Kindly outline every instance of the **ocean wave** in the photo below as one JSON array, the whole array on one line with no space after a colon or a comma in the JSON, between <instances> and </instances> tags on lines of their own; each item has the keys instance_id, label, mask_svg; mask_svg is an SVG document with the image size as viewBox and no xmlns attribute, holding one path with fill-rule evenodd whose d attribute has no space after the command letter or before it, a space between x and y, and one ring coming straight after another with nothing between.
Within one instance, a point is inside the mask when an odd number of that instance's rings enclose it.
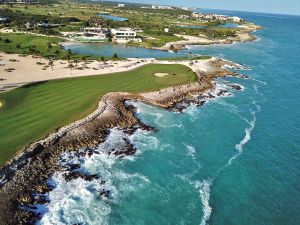
<instances>
[{"instance_id":1,"label":"ocean wave","mask_svg":"<svg viewBox=\"0 0 300 225\"><path fill-rule=\"evenodd\" d=\"M64 177L62 173L55 173L52 178L56 184L56 188L49 193L49 197L50 201L47 207L46 213L39 222L38 224L92 224L107 224L108 218L107 218L111 211L111 208L108 201L99 201L96 193L100 191L104 188L100 182L96 180L89 182L82 179L81 178L73 180L67 182ZM113 186L108 188L113 189Z\"/></svg>"},{"instance_id":2,"label":"ocean wave","mask_svg":"<svg viewBox=\"0 0 300 225\"><path fill-rule=\"evenodd\" d=\"M39 213L42 217L38 224L87 224L91 225L102 224L108 224L109 216L111 212L111 205L116 203L127 194L152 182L145 176L138 173L128 173L120 169L117 165L126 162L127 157L124 157L122 161L112 154L108 154L109 150L121 148L127 144L124 138L130 139L131 136L127 135L121 130L114 128L110 132L105 141L95 149L93 154L88 154L82 150L76 151L71 151L62 155L58 163L63 167L70 168L77 164L76 169L71 169L71 171L89 175L98 174L94 179L87 179L76 176L68 180L65 178L69 173L68 169L64 171L55 172L50 180L48 180L48 185L54 188L48 194L49 203L42 208L37 205L34 206L35 212Z\"/></svg>"}]
</instances>

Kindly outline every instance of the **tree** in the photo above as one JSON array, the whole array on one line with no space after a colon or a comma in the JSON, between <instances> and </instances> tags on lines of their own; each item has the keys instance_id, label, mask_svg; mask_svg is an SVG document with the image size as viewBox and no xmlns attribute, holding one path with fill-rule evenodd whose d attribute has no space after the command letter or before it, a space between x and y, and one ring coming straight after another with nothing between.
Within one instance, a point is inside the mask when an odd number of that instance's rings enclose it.
<instances>
[{"instance_id":1,"label":"tree","mask_svg":"<svg viewBox=\"0 0 300 225\"><path fill-rule=\"evenodd\" d=\"M84 56L80 58L82 59L80 60L82 60L85 67L86 67L86 57Z\"/></svg>"},{"instance_id":2,"label":"tree","mask_svg":"<svg viewBox=\"0 0 300 225\"><path fill-rule=\"evenodd\" d=\"M47 44L47 48L50 49L52 49L52 45L49 41Z\"/></svg>"},{"instance_id":3,"label":"tree","mask_svg":"<svg viewBox=\"0 0 300 225\"><path fill-rule=\"evenodd\" d=\"M192 54L192 52L191 51L187 54L189 54L189 60L191 60L192 56L191 58Z\"/></svg>"},{"instance_id":4,"label":"tree","mask_svg":"<svg viewBox=\"0 0 300 225\"><path fill-rule=\"evenodd\" d=\"M9 39L7 37L4 41L4 43L6 43L7 44L13 42Z\"/></svg>"},{"instance_id":5,"label":"tree","mask_svg":"<svg viewBox=\"0 0 300 225\"><path fill-rule=\"evenodd\" d=\"M72 53L71 49L68 49L67 54L67 58L68 62L70 62L72 54Z\"/></svg>"},{"instance_id":6,"label":"tree","mask_svg":"<svg viewBox=\"0 0 300 225\"><path fill-rule=\"evenodd\" d=\"M53 70L54 63L51 59L48 64L50 65L52 70Z\"/></svg>"},{"instance_id":7,"label":"tree","mask_svg":"<svg viewBox=\"0 0 300 225\"><path fill-rule=\"evenodd\" d=\"M118 57L117 53L114 53L112 58L115 60L119 58Z\"/></svg>"},{"instance_id":8,"label":"tree","mask_svg":"<svg viewBox=\"0 0 300 225\"><path fill-rule=\"evenodd\" d=\"M174 58L175 60L175 55L177 52L177 50L174 45L171 45L170 47L170 51L172 51Z\"/></svg>"},{"instance_id":9,"label":"tree","mask_svg":"<svg viewBox=\"0 0 300 225\"><path fill-rule=\"evenodd\" d=\"M60 52L57 48L57 50L54 51L56 52L54 52L57 58L59 59L59 56Z\"/></svg>"}]
</instances>

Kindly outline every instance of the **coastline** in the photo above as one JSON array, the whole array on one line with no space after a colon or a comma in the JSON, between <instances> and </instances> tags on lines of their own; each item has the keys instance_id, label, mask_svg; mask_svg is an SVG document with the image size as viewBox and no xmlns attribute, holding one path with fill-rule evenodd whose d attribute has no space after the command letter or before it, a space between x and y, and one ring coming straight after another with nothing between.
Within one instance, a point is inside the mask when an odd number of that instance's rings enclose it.
<instances>
[{"instance_id":1,"label":"coastline","mask_svg":"<svg viewBox=\"0 0 300 225\"><path fill-rule=\"evenodd\" d=\"M149 49L154 49L168 51L170 50L172 45L173 45L176 50L180 50L185 48L185 46L192 45L206 45L227 44L232 44L236 42L248 42L256 40L256 36L251 33L262 29L263 29L261 26L248 22L247 23L238 27L239 29L237 32L237 36L235 37L228 37L224 39L210 39L204 36L195 36L185 35L175 34L175 35L184 39L179 41L171 42L166 43L164 46L157 48L151 48Z\"/></svg>"},{"instance_id":2,"label":"coastline","mask_svg":"<svg viewBox=\"0 0 300 225\"><path fill-rule=\"evenodd\" d=\"M88 116L69 125L61 128L56 132L50 135L44 139L28 146L24 149L13 159L1 169L1 186L0 190L1 202L0 219L8 224L12 224L22 221L26 223L35 221L40 217L37 214L20 208L27 206L31 206L42 200L34 198L33 193L38 193L45 194L51 190L47 182L53 173L61 169L57 162L62 153L70 150L79 149L91 150L104 141L110 129L116 127L131 132L140 129L153 131L156 130L142 123L134 114L134 109L126 104L127 100L140 101L170 110L177 107L176 103L185 102L199 105L203 104L203 98L195 98L209 90L214 89L213 80L218 77L224 77L228 75L236 76L236 73L225 69L224 66L227 65L237 68L241 66L215 58L206 61L205 67L202 66L200 71L194 64L192 68L199 78L197 82L174 87L166 88L159 91L139 94L121 93L109 93L103 96L99 102L97 110ZM111 153L117 156L135 153L129 143L129 147L121 152L117 152ZM180 106L177 111L181 110ZM190 66L188 62L184 62Z\"/></svg>"}]
</instances>

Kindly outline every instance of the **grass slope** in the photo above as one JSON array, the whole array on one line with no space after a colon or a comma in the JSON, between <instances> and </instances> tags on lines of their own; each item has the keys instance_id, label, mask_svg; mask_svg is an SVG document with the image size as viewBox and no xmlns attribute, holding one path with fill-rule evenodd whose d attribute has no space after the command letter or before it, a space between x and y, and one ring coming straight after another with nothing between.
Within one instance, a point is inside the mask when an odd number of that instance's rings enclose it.
<instances>
[{"instance_id":1,"label":"grass slope","mask_svg":"<svg viewBox=\"0 0 300 225\"><path fill-rule=\"evenodd\" d=\"M135 93L158 90L158 89L190 82L197 80L196 76L190 68L182 65L172 65L150 64L128 72L78 78L54 80L37 84L33 84L26 87L22 87L5 93L0 94L0 101L3 105L0 109L0 165L12 157L16 152L26 145L42 138L56 129L73 121L82 118L94 110L100 97L106 93L110 92L123 91ZM153 75L157 72L166 73L171 74L160 78Z\"/></svg>"}]
</instances>

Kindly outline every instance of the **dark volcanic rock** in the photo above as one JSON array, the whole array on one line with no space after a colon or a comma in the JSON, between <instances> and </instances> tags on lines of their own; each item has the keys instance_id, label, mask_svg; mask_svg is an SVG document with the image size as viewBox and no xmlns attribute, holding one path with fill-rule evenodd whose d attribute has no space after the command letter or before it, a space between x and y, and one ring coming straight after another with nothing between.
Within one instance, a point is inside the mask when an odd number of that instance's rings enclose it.
<instances>
[{"instance_id":1,"label":"dark volcanic rock","mask_svg":"<svg viewBox=\"0 0 300 225\"><path fill-rule=\"evenodd\" d=\"M91 175L86 174L78 172L79 171L72 171L64 175L65 180L68 181L73 180L79 178L81 178L87 181L91 181L95 179L98 179L99 178L98 175L95 174Z\"/></svg>"},{"instance_id":2,"label":"dark volcanic rock","mask_svg":"<svg viewBox=\"0 0 300 225\"><path fill-rule=\"evenodd\" d=\"M107 199L110 198L111 194L110 190L103 189L99 192L99 196L103 199Z\"/></svg>"},{"instance_id":3,"label":"dark volcanic rock","mask_svg":"<svg viewBox=\"0 0 300 225\"><path fill-rule=\"evenodd\" d=\"M242 87L240 85L236 84L228 84L228 86L235 90L240 91L238 90L242 90Z\"/></svg>"}]
</instances>

